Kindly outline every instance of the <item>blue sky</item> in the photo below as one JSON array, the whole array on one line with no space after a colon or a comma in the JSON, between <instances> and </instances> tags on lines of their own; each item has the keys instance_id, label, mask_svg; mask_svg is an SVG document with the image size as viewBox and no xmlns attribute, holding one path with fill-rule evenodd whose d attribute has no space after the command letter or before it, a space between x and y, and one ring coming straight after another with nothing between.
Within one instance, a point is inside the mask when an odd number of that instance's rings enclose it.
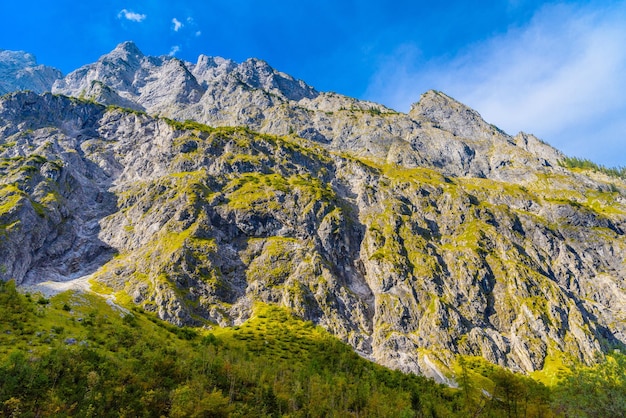
<instances>
[{"instance_id":1,"label":"blue sky","mask_svg":"<svg viewBox=\"0 0 626 418\"><path fill-rule=\"evenodd\" d=\"M519 131L531 132L570 155L587 158L609 166L626 166L626 1L576 1L546 2L527 0L475 1L449 0L445 2L421 1L319 0L315 1L189 0L166 1L148 0L106 0L96 3L61 0L6 1L0 3L0 49L23 50L34 53L40 63L57 67L65 73L96 60L124 40L133 40L146 55L172 55L194 62L199 54L230 58L239 61L255 56L321 90L372 100L404 112L428 89L438 89L479 111L486 120L513 134Z\"/></svg>"}]
</instances>

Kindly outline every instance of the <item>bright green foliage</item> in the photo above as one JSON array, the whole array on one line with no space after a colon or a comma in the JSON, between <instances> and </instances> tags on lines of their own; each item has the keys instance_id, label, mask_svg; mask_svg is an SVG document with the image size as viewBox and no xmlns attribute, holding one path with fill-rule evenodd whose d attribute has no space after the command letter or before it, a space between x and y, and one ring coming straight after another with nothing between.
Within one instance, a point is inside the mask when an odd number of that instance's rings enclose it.
<instances>
[{"instance_id":1,"label":"bright green foliage","mask_svg":"<svg viewBox=\"0 0 626 418\"><path fill-rule=\"evenodd\" d=\"M147 115L147 113L142 111L128 108L122 107L115 105L108 105L106 108L107 111L116 111L130 114L141 115Z\"/></svg>"},{"instance_id":2,"label":"bright green foliage","mask_svg":"<svg viewBox=\"0 0 626 418\"><path fill-rule=\"evenodd\" d=\"M29 204L36 214L43 217L56 208L62 200L58 185L53 180L43 177L40 173L41 166L48 164L47 170L61 171L62 165L59 161L50 161L44 156L37 154L33 154L27 157L18 156L9 158L0 158L0 216L11 214L11 219L6 218L9 226L18 223L16 209ZM8 230L6 222L0 221L0 228Z\"/></svg>"},{"instance_id":3,"label":"bright green foliage","mask_svg":"<svg viewBox=\"0 0 626 418\"><path fill-rule=\"evenodd\" d=\"M0 143L0 152L1 152L12 147L16 145L16 143L15 141L12 141L8 142Z\"/></svg>"},{"instance_id":4,"label":"bright green foliage","mask_svg":"<svg viewBox=\"0 0 626 418\"><path fill-rule=\"evenodd\" d=\"M218 129L224 129L222 128L213 128L195 121L191 120L180 121L174 120L167 118L162 118L165 122L173 128L177 130L194 130L206 132L212 132ZM234 129L248 130L242 127L243 128L232 128Z\"/></svg>"},{"instance_id":5,"label":"bright green foliage","mask_svg":"<svg viewBox=\"0 0 626 418\"><path fill-rule=\"evenodd\" d=\"M461 357L455 370L462 394L462 403L467 416L498 416L515 417L548 416L567 417L626 417L626 356L618 352L607 356L597 366L589 367L576 365L570 370L560 367L559 378L553 381L550 386L546 386L533 379L515 374L491 364L479 357Z\"/></svg>"},{"instance_id":6,"label":"bright green foliage","mask_svg":"<svg viewBox=\"0 0 626 418\"><path fill-rule=\"evenodd\" d=\"M21 191L14 185L7 185L0 189L0 215L7 213L17 206L24 198L25 194Z\"/></svg>"},{"instance_id":7,"label":"bright green foliage","mask_svg":"<svg viewBox=\"0 0 626 418\"><path fill-rule=\"evenodd\" d=\"M457 393L421 377L394 372L360 358L350 348L311 323L298 320L282 308L258 305L252 318L239 327L206 331L175 327L137 309L127 313L113 308L96 296L67 293L54 297L46 304L38 304L31 296L18 294L13 283L0 283L0 341L3 349L0 354L0 410L2 415L39 416L299 416L455 416Z\"/></svg>"},{"instance_id":8,"label":"bright green foliage","mask_svg":"<svg viewBox=\"0 0 626 418\"><path fill-rule=\"evenodd\" d=\"M247 277L249 282L256 280L260 280L270 286L276 286L284 283L287 278L294 270L294 261L300 254L302 244L292 238L273 237L268 239L263 247L262 257L252 260L247 269Z\"/></svg>"},{"instance_id":9,"label":"bright green foliage","mask_svg":"<svg viewBox=\"0 0 626 418\"><path fill-rule=\"evenodd\" d=\"M270 212L280 210L286 194L294 194L299 197L298 201L305 214L314 206L316 202L332 200L335 196L333 192L328 185L324 185L319 179L306 175L296 175L286 178L278 174L267 174L247 173L231 181L226 188L228 203L231 208L236 209Z\"/></svg>"},{"instance_id":10,"label":"bright green foliage","mask_svg":"<svg viewBox=\"0 0 626 418\"><path fill-rule=\"evenodd\" d=\"M569 417L626 417L626 356L617 352L608 356L599 364L593 367L585 367L581 366L574 368L571 374L565 375L555 391L554 407L559 413Z\"/></svg>"},{"instance_id":11,"label":"bright green foliage","mask_svg":"<svg viewBox=\"0 0 626 418\"><path fill-rule=\"evenodd\" d=\"M612 177L616 177L626 179L626 167L608 167L595 163L588 159L583 159L575 157L567 157L560 161L560 163L563 167L577 169L588 170L600 172L607 175Z\"/></svg>"},{"instance_id":12,"label":"bright green foliage","mask_svg":"<svg viewBox=\"0 0 626 418\"><path fill-rule=\"evenodd\" d=\"M494 365L479 357L460 357L455 369L458 383L462 392L462 403L466 416L509 417L547 417L554 416L550 406L551 394L548 387L528 377L520 375Z\"/></svg>"},{"instance_id":13,"label":"bright green foliage","mask_svg":"<svg viewBox=\"0 0 626 418\"><path fill-rule=\"evenodd\" d=\"M446 388L422 377L391 371L361 358L349 347L312 323L299 320L283 308L258 303L250 320L235 328L217 328L207 331L173 326L137 309L127 311L112 307L95 295L67 293L48 299L18 293L13 282L0 282L0 414L26 416L275 416L314 417L330 416L419 417L551 417L555 416L618 417L626 413L626 356L614 354L596 367L581 367L566 375L552 388L474 357L461 358L455 371L459 389Z\"/></svg>"},{"instance_id":14,"label":"bright green foliage","mask_svg":"<svg viewBox=\"0 0 626 418\"><path fill-rule=\"evenodd\" d=\"M431 168L408 168L346 155L334 155L320 146L300 138L257 134L245 128L214 128L194 122L164 121L178 131L167 151L174 157L164 176L115 188L119 210L103 220L123 225L118 256L97 271L93 288L129 308L132 300L154 313L115 311L98 297L68 293L49 300L18 295L11 283L1 285L0 303L0 415L155 416L553 416L555 411L584 416L618 416L624 396L620 358L593 369L581 369L557 384L553 400L556 409L550 409L550 390L536 382L475 359L468 359L455 371L461 390L443 388L419 377L393 372L365 361L321 329L297 319L284 309L258 305L251 319L235 328L205 330L174 327L155 318L155 312L177 323L212 325L229 321L227 313L245 285L233 281L245 278L251 300L280 301L305 318L318 318L320 308L330 329L342 336L333 301L333 269L345 254L327 251L352 246L383 270L394 274L414 300L390 292L376 295L376 308L390 314L415 313L413 324L448 328L452 341L442 346L441 355L454 356L447 349L457 342L461 352L474 352L467 335L445 323L443 314L453 311L470 322L489 310L478 311L481 287L499 285L520 291L504 293L498 304L503 324L511 324L513 309L521 306L546 324L559 324L548 301L559 300L559 287L544 274L528 252L530 239L523 227L532 224L545 226L547 236L582 227L546 217L552 207L569 209L607 226L586 232L589 243L613 232L603 221L626 214L619 190L606 183L592 191L574 183L573 177L560 173L540 173L522 185L472 178L448 178ZM63 167L49 154L0 159L0 218L0 239L21 221L12 216L22 206L48 220L61 205L70 184L57 184L45 175ZM353 187L359 198L370 201L357 214L351 205L357 200L339 186L360 170L366 183ZM453 284L463 290L465 301L452 301L443 289L451 277L464 277ZM569 161L570 167L614 173L583 161ZM381 335L409 331L376 324ZM434 343L429 349L438 366L444 364ZM591 382L583 394L578 391L575 378ZM225 223L238 228L224 228L230 235L215 234ZM354 228L352 242L341 242ZM528 209L528 201L547 210ZM226 242L237 254L222 251ZM552 359L558 349L546 347ZM360 110L378 115L381 109ZM618 406L601 409L597 404Z\"/></svg>"}]
</instances>

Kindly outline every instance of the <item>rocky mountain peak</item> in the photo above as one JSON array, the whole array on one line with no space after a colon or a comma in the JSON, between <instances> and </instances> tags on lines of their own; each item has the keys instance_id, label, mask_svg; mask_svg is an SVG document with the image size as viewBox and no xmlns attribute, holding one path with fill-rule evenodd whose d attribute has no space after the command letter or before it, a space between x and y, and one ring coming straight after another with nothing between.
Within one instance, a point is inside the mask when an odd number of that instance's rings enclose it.
<instances>
[{"instance_id":1,"label":"rocky mountain peak","mask_svg":"<svg viewBox=\"0 0 626 418\"><path fill-rule=\"evenodd\" d=\"M144 109L142 105L133 101L133 96L137 95L139 87L146 83L135 75L143 66L152 65L133 42L128 41L120 44L112 51L100 57L97 62L86 65L70 73L64 79L56 81L52 88L52 92L74 96L87 97L92 99L108 97L120 97L124 100L120 102L104 102L104 104L113 104L127 107ZM101 87L105 87L109 90L107 95L97 95L90 90L95 86L94 82L98 84L98 93ZM129 102L134 102L132 106L128 106Z\"/></svg>"},{"instance_id":2,"label":"rocky mountain peak","mask_svg":"<svg viewBox=\"0 0 626 418\"><path fill-rule=\"evenodd\" d=\"M298 101L304 98L313 99L319 94L316 90L300 80L296 80L290 75L277 71L273 68L265 61L255 58L251 58L238 65L237 72L243 81L253 87L276 93L285 97L289 100Z\"/></svg>"},{"instance_id":3,"label":"rocky mountain peak","mask_svg":"<svg viewBox=\"0 0 626 418\"><path fill-rule=\"evenodd\" d=\"M186 64L190 71L196 78L199 83L207 85L210 83L215 83L216 80L223 79L237 67L237 65L234 61L220 57L213 57L201 54L198 58L195 64L189 63Z\"/></svg>"},{"instance_id":4,"label":"rocky mountain peak","mask_svg":"<svg viewBox=\"0 0 626 418\"><path fill-rule=\"evenodd\" d=\"M135 71L141 67L142 62L145 58L144 55L134 42L128 41L119 44L115 49L99 58L98 63L100 63L109 70L113 70L114 73L131 72ZM103 72L105 76L107 75Z\"/></svg>"},{"instance_id":5,"label":"rocky mountain peak","mask_svg":"<svg viewBox=\"0 0 626 418\"><path fill-rule=\"evenodd\" d=\"M138 61L145 56L144 55L135 43L131 41L126 41L119 44L109 53L100 58L101 60L109 58L122 58L128 60Z\"/></svg>"},{"instance_id":6,"label":"rocky mountain peak","mask_svg":"<svg viewBox=\"0 0 626 418\"><path fill-rule=\"evenodd\" d=\"M590 364L598 353L625 346L626 184L623 179L597 176L559 166L560 153L530 134L510 136L484 121L478 113L441 92L427 91L406 115L375 104L317 90L255 58L241 63L201 55L195 65L169 57L145 57L133 43L124 43L100 59L73 72L54 85L55 94L16 93L0 98L0 279L26 283L89 278L177 325L237 324L247 319L255 301L287 306L300 316L323 326L366 356L390 367L439 377L458 355L480 356L511 369L528 372L542 368L550 358L564 354ZM101 106L93 100L146 112Z\"/></svg>"},{"instance_id":7,"label":"rocky mountain peak","mask_svg":"<svg viewBox=\"0 0 626 418\"><path fill-rule=\"evenodd\" d=\"M417 103L413 104L409 113L410 116L417 120L430 122L436 126L452 133L456 136L467 138L482 137L486 135L490 135L493 127L484 121L479 113L467 106L457 101L444 93L434 90L430 90L422 95Z\"/></svg>"},{"instance_id":8,"label":"rocky mountain peak","mask_svg":"<svg viewBox=\"0 0 626 418\"><path fill-rule=\"evenodd\" d=\"M40 93L50 90L54 82L62 77L62 73L57 69L38 64L34 55L23 51L18 51L0 50L0 94L4 94L10 92L18 90L31 90Z\"/></svg>"},{"instance_id":9,"label":"rocky mountain peak","mask_svg":"<svg viewBox=\"0 0 626 418\"><path fill-rule=\"evenodd\" d=\"M245 61L239 65L238 71L242 76L245 81L256 87L270 91L277 90L282 93L290 100L298 101L303 98L313 98L318 94L313 88L307 85L302 81L295 79L289 75L278 71L273 68L265 61L256 58L252 58Z\"/></svg>"},{"instance_id":10,"label":"rocky mountain peak","mask_svg":"<svg viewBox=\"0 0 626 418\"><path fill-rule=\"evenodd\" d=\"M206 70L217 67L219 65L218 64L215 58L202 54L198 56L198 58L194 68L196 68Z\"/></svg>"},{"instance_id":11,"label":"rocky mountain peak","mask_svg":"<svg viewBox=\"0 0 626 418\"><path fill-rule=\"evenodd\" d=\"M198 58L196 63L194 69L199 71L201 70L205 71L209 69L223 66L233 68L237 65L234 62L234 61L220 57L213 57L201 54Z\"/></svg>"},{"instance_id":12,"label":"rocky mountain peak","mask_svg":"<svg viewBox=\"0 0 626 418\"><path fill-rule=\"evenodd\" d=\"M195 64L168 57L146 57L132 42L122 44L96 62L76 70L54 85L53 92L92 99L104 104L112 104L180 120L194 120L213 126L246 126L258 132L282 135L295 133L301 137L324 144L337 151L347 151L379 158L402 165L435 167L447 175L486 177L508 179L546 165L546 158L537 154L541 147L526 147L516 144L510 136L484 121L477 112L442 93L433 91L425 93L409 114L401 114L374 103L358 100L335 94L320 93L304 82L273 68L265 61L253 58L239 64L222 58L201 55ZM555 165L554 153L549 153L550 164Z\"/></svg>"},{"instance_id":13,"label":"rocky mountain peak","mask_svg":"<svg viewBox=\"0 0 626 418\"><path fill-rule=\"evenodd\" d=\"M124 41L119 44L114 48L113 52L116 51L124 51L131 54L136 54L143 55L138 46L132 41Z\"/></svg>"},{"instance_id":14,"label":"rocky mountain peak","mask_svg":"<svg viewBox=\"0 0 626 418\"><path fill-rule=\"evenodd\" d=\"M10 70L15 71L22 69L26 67L31 67L37 65L36 59L34 55L23 51L0 50L0 62L2 65L2 69L6 71Z\"/></svg>"}]
</instances>

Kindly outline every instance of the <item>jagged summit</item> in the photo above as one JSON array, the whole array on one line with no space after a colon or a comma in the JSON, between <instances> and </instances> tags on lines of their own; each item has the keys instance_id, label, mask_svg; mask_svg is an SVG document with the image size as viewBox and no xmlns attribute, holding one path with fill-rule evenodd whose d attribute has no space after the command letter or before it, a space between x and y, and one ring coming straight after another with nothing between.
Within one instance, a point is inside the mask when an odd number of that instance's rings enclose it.
<instances>
[{"instance_id":1,"label":"jagged summit","mask_svg":"<svg viewBox=\"0 0 626 418\"><path fill-rule=\"evenodd\" d=\"M204 79L205 75L203 74L212 69L221 68L225 69L225 71L232 71L237 65L234 61L220 57L211 57L206 55L200 54L196 63L192 68L192 72L201 79Z\"/></svg>"},{"instance_id":2,"label":"jagged summit","mask_svg":"<svg viewBox=\"0 0 626 418\"><path fill-rule=\"evenodd\" d=\"M124 41L116 46L112 52L112 53L119 52L123 52L129 54L141 56L143 56L143 54L140 50L138 46L132 41Z\"/></svg>"},{"instance_id":3,"label":"jagged summit","mask_svg":"<svg viewBox=\"0 0 626 418\"><path fill-rule=\"evenodd\" d=\"M442 93L427 92L408 114L399 113L380 105L331 93L320 93L302 81L274 69L267 62L257 59L249 59L239 64L222 58L201 55L195 64L168 57L148 57L143 55L133 43L123 43L97 61L72 72L54 85L53 92L92 99L105 104L113 104L181 120L191 119L214 126L246 126L256 131L281 135L292 133L323 144L335 150L367 155L410 167L427 166L439 169L450 175L500 178L504 180L545 167L557 165L558 151L536 154L535 148L519 147L513 138L484 121L479 114ZM354 112L359 112L359 123L353 121Z\"/></svg>"},{"instance_id":4,"label":"jagged summit","mask_svg":"<svg viewBox=\"0 0 626 418\"><path fill-rule=\"evenodd\" d=\"M411 106L409 115L417 120L426 121L450 132L454 135L467 138L487 138L501 132L496 132L496 128L484 121L479 113L472 109L441 92L432 90L421 95L420 100Z\"/></svg>"},{"instance_id":5,"label":"jagged summit","mask_svg":"<svg viewBox=\"0 0 626 418\"><path fill-rule=\"evenodd\" d=\"M91 99L104 104L111 104L181 120L191 119L214 126L247 126L256 131L282 135L294 133L304 138L319 142L339 151L343 150L374 157L407 166L427 166L439 169L450 175L500 178L506 180L541 167L555 166L561 155L549 146L526 146L483 120L477 112L439 92L426 92L407 115L402 114L375 103L362 101L331 93L320 93L302 81L274 69L267 62L251 58L241 63L218 57L199 56L195 64L167 56L155 57L145 56L135 43L128 41L120 44L112 51L99 58L97 62L84 66L55 81L51 89L55 93ZM349 112L363 112L362 123L355 124Z\"/></svg>"},{"instance_id":6,"label":"jagged summit","mask_svg":"<svg viewBox=\"0 0 626 418\"><path fill-rule=\"evenodd\" d=\"M23 68L28 67L32 67L37 65L36 59L34 55L23 51L16 51L4 50L0 49L0 61L3 65L3 69L6 70L16 71Z\"/></svg>"},{"instance_id":7,"label":"jagged summit","mask_svg":"<svg viewBox=\"0 0 626 418\"><path fill-rule=\"evenodd\" d=\"M105 62L115 63L119 60L126 63L126 64L134 67L140 64L140 62L144 57L144 55L134 42L130 41L126 41L117 45L115 49L99 58L98 61Z\"/></svg>"},{"instance_id":8,"label":"jagged summit","mask_svg":"<svg viewBox=\"0 0 626 418\"><path fill-rule=\"evenodd\" d=\"M267 62L255 58L251 58L242 63L237 69L242 81L250 85L255 88L259 88L269 92L274 91L279 91L288 99L294 101L299 101L304 98L313 99L319 94L316 90L302 81L297 80L287 74L274 70Z\"/></svg>"},{"instance_id":9,"label":"jagged summit","mask_svg":"<svg viewBox=\"0 0 626 418\"><path fill-rule=\"evenodd\" d=\"M16 51L0 50L0 95L19 90L31 90L40 93L50 90L54 81L62 77L62 73L57 69L38 64L34 55L23 51Z\"/></svg>"},{"instance_id":10,"label":"jagged summit","mask_svg":"<svg viewBox=\"0 0 626 418\"><path fill-rule=\"evenodd\" d=\"M439 92L426 92L406 115L380 105L314 89L254 58L241 63L201 55L194 64L170 57L145 57L133 43L124 43L108 54L55 82L54 94L12 93L0 98L0 279L20 282L89 280L177 325L238 324L248 318L256 301L287 306L297 315L323 326L367 357L387 366L444 379L457 355L475 355L514 370L530 372L563 357L591 364L595 356L626 345L626 240L626 184L623 179L561 166L562 154L533 136L521 133L513 137L485 122L477 112Z\"/></svg>"}]
</instances>

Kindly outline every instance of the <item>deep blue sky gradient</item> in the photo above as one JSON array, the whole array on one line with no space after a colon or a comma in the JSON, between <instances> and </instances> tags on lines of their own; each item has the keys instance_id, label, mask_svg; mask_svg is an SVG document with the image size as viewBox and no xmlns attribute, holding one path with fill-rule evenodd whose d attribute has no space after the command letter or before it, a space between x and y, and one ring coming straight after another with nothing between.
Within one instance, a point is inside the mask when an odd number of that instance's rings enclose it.
<instances>
[{"instance_id":1,"label":"deep blue sky gradient","mask_svg":"<svg viewBox=\"0 0 626 418\"><path fill-rule=\"evenodd\" d=\"M33 53L40 63L56 67L65 73L96 60L123 41L133 40L146 55L164 55L172 53L182 59L195 62L199 54L229 58L239 62L251 57L264 59L277 69L302 79L317 89L377 101L403 112L427 89L439 89L475 108L490 122L513 134L520 130L534 133L571 155L590 158L608 165L626 165L626 101L607 91L608 98L582 96L609 90L601 78L616 77L610 84L616 89L625 86L626 52L622 58L619 45L601 39L626 39L626 20L621 21L624 31L619 30L620 19L626 16L626 1L580 1L548 2L521 0L471 2L454 0L444 2L422 1L319 0L315 1L189 0L166 1L146 0L114 0L95 3L64 0L2 1L0 5L0 49L23 50ZM605 53L617 59L611 68L599 68L576 51L594 51L596 46L585 47L587 40L599 38L599 48L618 48ZM128 20L121 13L122 9L146 16L141 22ZM586 114L580 107L595 100L602 103ZM544 111L536 111L543 106L561 109L551 117ZM579 80L590 80L591 86L578 90ZM525 92L546 91L545 96L538 94L520 94ZM182 25L176 32L173 19L177 19ZM598 143L605 143L605 152L598 149ZM601 53L596 60L607 61Z\"/></svg>"},{"instance_id":2,"label":"deep blue sky gradient","mask_svg":"<svg viewBox=\"0 0 626 418\"><path fill-rule=\"evenodd\" d=\"M425 61L434 56L454 55L466 45L506 31L509 26L524 24L540 2L530 1L512 7L505 1L483 1L479 7L467 1L434 2L430 1L348 1L326 0L289 2L279 1L224 0L220 1L111 1L95 6L92 2L54 1L28 1L31 6L25 11L24 2L8 1L0 7L1 14L6 17L0 29L2 49L25 50L36 55L39 62L54 66L66 73L96 59L127 39L135 41L144 53L152 55L168 54L173 46L180 46L179 58L194 61L200 53L242 61L250 57L262 58L277 68L304 80L323 92L329 90L356 97L364 95L370 78L380 61L385 59L399 46L408 42L417 42ZM123 9L146 15L145 21L135 22L118 18L118 13ZM185 25L177 32L173 32L173 17Z\"/></svg>"}]
</instances>

